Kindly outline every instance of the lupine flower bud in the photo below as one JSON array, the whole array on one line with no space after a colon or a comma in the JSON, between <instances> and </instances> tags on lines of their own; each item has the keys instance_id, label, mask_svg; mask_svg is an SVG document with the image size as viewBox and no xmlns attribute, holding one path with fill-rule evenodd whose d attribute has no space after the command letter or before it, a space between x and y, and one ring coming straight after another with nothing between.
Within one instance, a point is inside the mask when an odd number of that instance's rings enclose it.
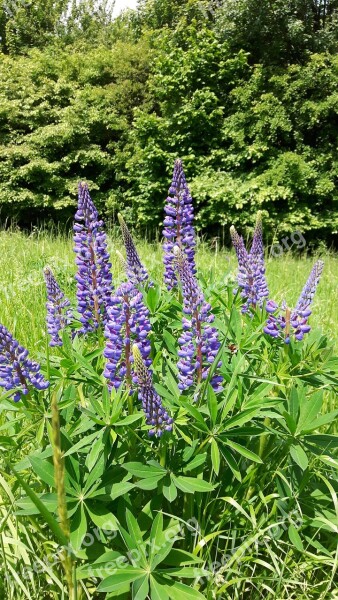
<instances>
[{"instance_id":1,"label":"lupine flower bud","mask_svg":"<svg viewBox=\"0 0 338 600\"><path fill-rule=\"evenodd\" d=\"M294 310L289 309L284 301L279 308L278 304L271 300L267 302L266 309L269 314L264 331L267 334L275 338L282 337L285 343L289 344L292 336L298 341L302 340L305 334L309 332L311 328L308 324L308 319L311 314L310 306L313 300L323 269L324 263L319 259L315 264L299 298Z\"/></svg>"},{"instance_id":2,"label":"lupine flower bud","mask_svg":"<svg viewBox=\"0 0 338 600\"><path fill-rule=\"evenodd\" d=\"M127 384L130 388L133 380L135 384L137 380L132 366L133 360L131 349L132 342L136 342L147 367L151 365L150 354L151 347L148 337L151 328L149 320L149 312L144 304L142 295L130 281L121 285L112 299L111 304L108 310L108 319L105 328L106 347L105 345L104 355L107 360L104 375L108 380L110 386L117 388L121 385L124 377L126 378Z\"/></svg>"},{"instance_id":3,"label":"lupine flower bud","mask_svg":"<svg viewBox=\"0 0 338 600\"><path fill-rule=\"evenodd\" d=\"M44 270L44 275L47 293L47 304L46 302L47 315L46 319L48 332L51 337L50 346L62 346L62 341L60 337L60 331L73 320L72 311L68 308L70 305L70 301L65 296L58 284L50 268L46 267Z\"/></svg>"},{"instance_id":4,"label":"lupine flower bud","mask_svg":"<svg viewBox=\"0 0 338 600\"><path fill-rule=\"evenodd\" d=\"M178 341L180 346L178 366L179 374L179 389L186 390L195 383L199 383L208 377L210 366L214 361L220 347L217 330L210 325L214 320L214 316L210 311L211 307L206 301L186 257L179 247L175 245L174 250L178 272L182 287L183 303L183 310L184 316L182 320L183 332ZM216 392L221 390L222 377L215 375L210 382Z\"/></svg>"},{"instance_id":5,"label":"lupine flower bud","mask_svg":"<svg viewBox=\"0 0 338 600\"><path fill-rule=\"evenodd\" d=\"M169 193L164 210L165 214L163 235L165 239L163 246L164 254L164 262L165 270L164 279L169 290L177 285L177 280L175 266L175 258L173 252L174 245L177 245L184 253L189 263L192 273L195 274L195 232L192 224L194 219L192 200L183 169L182 160L176 160L175 163L172 182L169 189Z\"/></svg>"},{"instance_id":6,"label":"lupine flower bud","mask_svg":"<svg viewBox=\"0 0 338 600\"><path fill-rule=\"evenodd\" d=\"M90 197L87 184L79 183L78 209L75 215L74 236L77 270L76 274L78 310L82 327L80 332L84 333L95 330L101 323L105 323L107 316L107 308L110 304L112 291L112 284L111 265L107 248L106 235L103 222L99 220L98 213L95 206Z\"/></svg>"},{"instance_id":7,"label":"lupine flower bud","mask_svg":"<svg viewBox=\"0 0 338 600\"><path fill-rule=\"evenodd\" d=\"M168 414L163 405L160 397L156 392L153 386L152 377L143 360L140 350L135 343L133 346L133 353L135 368L137 374L138 384L138 396L142 403L142 405L146 418L146 422L151 428L148 433L151 436L161 437L165 431L172 431L172 426L173 420Z\"/></svg>"},{"instance_id":8,"label":"lupine flower bud","mask_svg":"<svg viewBox=\"0 0 338 600\"><path fill-rule=\"evenodd\" d=\"M265 298L267 298L269 293L265 276L265 270L262 223L261 213L259 212L257 216L252 244L250 252L246 250L242 236L239 236L234 226L230 227L230 232L232 240L236 253L238 261L238 272L237 279L239 287L241 290L241 297L246 300L242 308L242 312L248 312L250 307L262 306Z\"/></svg>"},{"instance_id":9,"label":"lupine flower bud","mask_svg":"<svg viewBox=\"0 0 338 600\"><path fill-rule=\"evenodd\" d=\"M137 285L137 284L141 284L149 279L148 273L145 268L142 264L137 252L133 239L125 222L121 214L119 212L118 217L121 228L122 235L124 243L126 250L126 262L128 279Z\"/></svg>"},{"instance_id":10,"label":"lupine flower bud","mask_svg":"<svg viewBox=\"0 0 338 600\"><path fill-rule=\"evenodd\" d=\"M18 390L13 393L14 402L20 400L21 394L26 395L29 393L29 384L39 390L44 390L50 385L43 377L40 371L40 365L28 359L28 351L18 343L4 326L0 324L0 387L2 387L7 391L12 390Z\"/></svg>"}]
</instances>

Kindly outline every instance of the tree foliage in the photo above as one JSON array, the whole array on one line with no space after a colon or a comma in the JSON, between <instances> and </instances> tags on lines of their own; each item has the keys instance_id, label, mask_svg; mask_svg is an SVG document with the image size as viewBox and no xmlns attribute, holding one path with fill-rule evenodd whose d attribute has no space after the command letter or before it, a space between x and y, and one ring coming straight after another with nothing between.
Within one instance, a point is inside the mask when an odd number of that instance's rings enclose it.
<instances>
[{"instance_id":1,"label":"tree foliage","mask_svg":"<svg viewBox=\"0 0 338 600\"><path fill-rule=\"evenodd\" d=\"M167 182L175 157L182 157L198 205L198 225L215 232L232 222L250 227L258 205L264 212L270 230L290 231L298 228L328 239L337 229L337 110L338 62L336 52L338 36L338 2L313 0L258 1L248 0L198 1L140 0L138 12L129 11L112 22L110 3L87 0L69 5L66 13L64 1L49 3L39 1L16 3L10 12L8 2L0 13L0 24L3 52L0 56L0 197L2 217L16 216L23 222L39 216L68 217L68 207L74 204L77 180L97 181L96 200L103 203L109 215L122 208L136 226L148 228L160 223Z\"/></svg>"}]
</instances>

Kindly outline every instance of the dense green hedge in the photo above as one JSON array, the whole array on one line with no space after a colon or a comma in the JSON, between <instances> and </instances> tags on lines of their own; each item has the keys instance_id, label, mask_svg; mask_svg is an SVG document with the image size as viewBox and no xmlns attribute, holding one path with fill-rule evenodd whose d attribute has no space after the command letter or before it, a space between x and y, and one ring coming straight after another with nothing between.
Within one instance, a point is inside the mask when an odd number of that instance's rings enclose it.
<instances>
[{"instance_id":1,"label":"dense green hedge","mask_svg":"<svg viewBox=\"0 0 338 600\"><path fill-rule=\"evenodd\" d=\"M281 233L300 229L314 239L323 238L330 241L338 229L337 205L338 135L338 56L332 49L335 29L333 21L315 37L310 38L309 12L299 16L297 29L289 1L275 5L276 14L258 13L254 0L243 0L236 6L229 0L211 12L211 4L189 0L176 5L165 0L141 3L139 12L100 26L100 34L91 41L91 34L48 33L50 42L39 48L17 47L20 41L0 55L0 216L2 220L15 217L21 222L51 217L65 221L73 210L78 179L88 179L95 198L109 216L122 209L133 224L144 230L159 225L174 158L182 157L198 209L197 222L200 228L214 233L234 222L243 228L251 226L256 208L262 208L269 231ZM253 25L239 17L239 7L243 16L263 20L265 37L258 41L255 55L250 34ZM266 50L266 35L277 17L280 25L272 44L270 64ZM281 37L286 30L293 36L288 41ZM19 31L12 25L6 31ZM32 36L31 46L38 45Z\"/></svg>"}]
</instances>

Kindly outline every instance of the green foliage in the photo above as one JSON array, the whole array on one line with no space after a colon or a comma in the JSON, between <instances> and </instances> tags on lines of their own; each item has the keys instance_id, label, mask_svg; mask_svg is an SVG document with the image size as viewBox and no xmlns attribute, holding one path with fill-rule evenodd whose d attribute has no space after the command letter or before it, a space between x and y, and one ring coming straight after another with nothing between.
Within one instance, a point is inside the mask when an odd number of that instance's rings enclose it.
<instances>
[{"instance_id":1,"label":"green foliage","mask_svg":"<svg viewBox=\"0 0 338 600\"><path fill-rule=\"evenodd\" d=\"M239 219L243 231L250 230L258 204L263 211L268 232L280 235L299 229L315 239L330 243L337 232L337 39L338 21L336 1L292 0L283 1L227 0L223 2L150 0L141 1L138 8L112 21L110 2L72 1L66 14L63 2L49 4L40 2L7 4L0 11L0 25L4 54L0 54L0 199L2 219L15 217L25 224L48 218L67 220L78 180L87 179L96 192L95 199L110 217L123 207L127 218L143 231L160 226L162 209L174 158L182 158L196 200L198 228L214 233Z\"/></svg>"}]
</instances>

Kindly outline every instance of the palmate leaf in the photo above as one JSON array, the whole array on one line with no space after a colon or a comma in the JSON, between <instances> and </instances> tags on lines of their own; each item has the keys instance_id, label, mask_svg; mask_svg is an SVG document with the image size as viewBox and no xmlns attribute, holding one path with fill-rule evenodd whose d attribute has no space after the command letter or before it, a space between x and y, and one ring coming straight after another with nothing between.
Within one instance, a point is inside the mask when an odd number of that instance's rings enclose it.
<instances>
[{"instance_id":1,"label":"palmate leaf","mask_svg":"<svg viewBox=\"0 0 338 600\"><path fill-rule=\"evenodd\" d=\"M254 462L261 463L263 462L261 458L256 454L250 450L239 444L230 440L226 439L222 436L220 436L222 440L223 443L231 448L236 451L244 457Z\"/></svg>"}]
</instances>

